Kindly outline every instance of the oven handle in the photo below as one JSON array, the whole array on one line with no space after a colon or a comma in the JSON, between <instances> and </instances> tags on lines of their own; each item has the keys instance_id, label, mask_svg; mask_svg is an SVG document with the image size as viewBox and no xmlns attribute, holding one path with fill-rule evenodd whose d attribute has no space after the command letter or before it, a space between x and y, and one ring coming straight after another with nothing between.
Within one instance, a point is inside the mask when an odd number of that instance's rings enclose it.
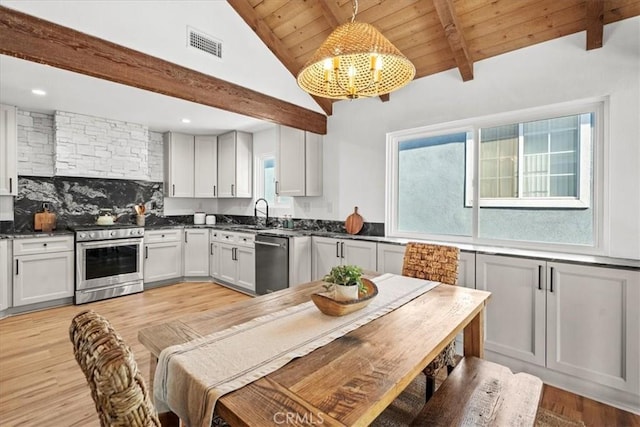
<instances>
[{"instance_id":1,"label":"oven handle","mask_svg":"<svg viewBox=\"0 0 640 427\"><path fill-rule=\"evenodd\" d=\"M117 239L104 241L85 242L81 242L77 244L83 248L106 248L110 247L121 246L125 244L142 244L143 240L142 238L132 238L128 239Z\"/></svg>"}]
</instances>

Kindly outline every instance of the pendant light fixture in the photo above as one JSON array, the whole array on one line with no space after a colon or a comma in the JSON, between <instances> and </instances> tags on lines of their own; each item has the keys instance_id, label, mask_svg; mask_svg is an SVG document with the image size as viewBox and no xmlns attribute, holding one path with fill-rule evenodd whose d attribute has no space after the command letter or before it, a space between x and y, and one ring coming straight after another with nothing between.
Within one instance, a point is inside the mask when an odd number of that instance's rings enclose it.
<instances>
[{"instance_id":1,"label":"pendant light fixture","mask_svg":"<svg viewBox=\"0 0 640 427\"><path fill-rule=\"evenodd\" d=\"M316 96L334 99L353 99L383 95L405 86L415 77L415 67L397 48L372 25L355 21L358 8L358 1L354 0L352 18L350 22L338 26L329 36L307 62L297 76L298 85L307 92Z\"/></svg>"}]
</instances>

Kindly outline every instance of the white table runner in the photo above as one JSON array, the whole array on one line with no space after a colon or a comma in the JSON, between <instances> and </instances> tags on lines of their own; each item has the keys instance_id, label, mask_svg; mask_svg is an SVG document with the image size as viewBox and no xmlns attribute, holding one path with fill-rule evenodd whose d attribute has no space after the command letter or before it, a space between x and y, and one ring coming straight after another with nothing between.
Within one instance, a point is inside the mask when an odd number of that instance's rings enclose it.
<instances>
[{"instance_id":1,"label":"white table runner","mask_svg":"<svg viewBox=\"0 0 640 427\"><path fill-rule=\"evenodd\" d=\"M322 314L311 301L284 309L183 344L166 348L160 354L154 380L154 395L159 412L165 412L170 409L188 426L210 427L215 404L220 397L275 371L296 357L300 357L395 309L435 287L439 283L390 274L386 274L373 279L378 289L378 294L367 307L344 316L334 317Z\"/></svg>"}]
</instances>

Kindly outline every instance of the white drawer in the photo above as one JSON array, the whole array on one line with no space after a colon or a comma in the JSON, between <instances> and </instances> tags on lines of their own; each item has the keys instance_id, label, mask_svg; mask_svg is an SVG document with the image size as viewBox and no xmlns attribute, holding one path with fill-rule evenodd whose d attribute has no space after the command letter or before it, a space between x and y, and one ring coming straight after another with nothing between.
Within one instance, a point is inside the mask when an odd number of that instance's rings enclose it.
<instances>
[{"instance_id":1,"label":"white drawer","mask_svg":"<svg viewBox=\"0 0 640 427\"><path fill-rule=\"evenodd\" d=\"M254 247L255 235L253 234L238 233L237 235L236 233L236 244L239 246Z\"/></svg>"},{"instance_id":2,"label":"white drawer","mask_svg":"<svg viewBox=\"0 0 640 427\"><path fill-rule=\"evenodd\" d=\"M225 243L235 243L237 238L237 234L232 232L226 232L222 231L224 232L218 232L218 241Z\"/></svg>"},{"instance_id":3,"label":"white drawer","mask_svg":"<svg viewBox=\"0 0 640 427\"><path fill-rule=\"evenodd\" d=\"M29 238L18 238L13 240L13 256L32 254L53 253L53 252L72 251L74 250L74 235L67 235L65 236Z\"/></svg>"},{"instance_id":4,"label":"white drawer","mask_svg":"<svg viewBox=\"0 0 640 427\"><path fill-rule=\"evenodd\" d=\"M163 229L161 230L157 230L145 231L144 240L145 244L150 244L155 243L177 241L181 240L182 236L183 229Z\"/></svg>"}]
</instances>

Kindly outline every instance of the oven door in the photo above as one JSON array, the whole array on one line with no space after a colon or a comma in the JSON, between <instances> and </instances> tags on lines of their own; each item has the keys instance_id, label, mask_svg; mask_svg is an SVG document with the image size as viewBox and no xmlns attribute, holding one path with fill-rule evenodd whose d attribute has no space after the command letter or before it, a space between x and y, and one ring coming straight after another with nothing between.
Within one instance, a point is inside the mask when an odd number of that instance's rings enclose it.
<instances>
[{"instance_id":1,"label":"oven door","mask_svg":"<svg viewBox=\"0 0 640 427\"><path fill-rule=\"evenodd\" d=\"M85 242L76 243L76 290L83 290L119 284L143 279L143 239L138 238Z\"/></svg>"}]
</instances>

